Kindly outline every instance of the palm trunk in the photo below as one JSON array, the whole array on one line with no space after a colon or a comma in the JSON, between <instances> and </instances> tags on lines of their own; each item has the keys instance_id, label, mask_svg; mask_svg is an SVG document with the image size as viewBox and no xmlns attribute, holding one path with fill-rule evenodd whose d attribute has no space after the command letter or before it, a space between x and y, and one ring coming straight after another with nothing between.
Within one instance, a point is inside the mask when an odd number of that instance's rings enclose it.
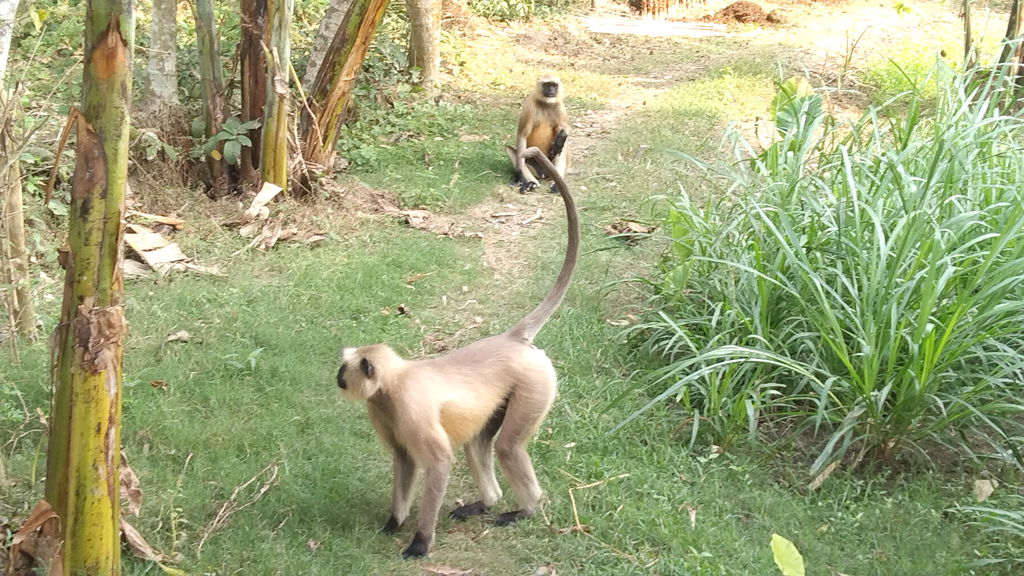
<instances>
[{"instance_id":1,"label":"palm trunk","mask_svg":"<svg viewBox=\"0 0 1024 576\"><path fill-rule=\"evenodd\" d=\"M265 41L267 25L267 0L241 0L241 44L240 48L241 70L241 119L243 123L253 120L263 120L266 92L266 60L262 46ZM243 180L258 185L259 176L257 169L260 163L260 158L262 126L249 131L248 136L253 144L251 148L243 149L240 161L240 166Z\"/></svg>"},{"instance_id":2,"label":"palm trunk","mask_svg":"<svg viewBox=\"0 0 1024 576\"><path fill-rule=\"evenodd\" d=\"M134 39L134 6L132 0L88 0L86 11L81 113L77 117L76 159L72 187L64 295L60 321L52 339L56 355L45 497L60 517L64 574L116 575L120 573L118 474L120 438L122 340L126 331L123 305L122 266L128 153L132 50Z\"/></svg>"},{"instance_id":3,"label":"palm trunk","mask_svg":"<svg viewBox=\"0 0 1024 576\"><path fill-rule=\"evenodd\" d=\"M406 4L410 28L408 50L408 64L410 68L417 67L420 74L419 85L428 89L433 88L438 82L438 67L440 55L440 16L441 0L407 0Z\"/></svg>"},{"instance_id":4,"label":"palm trunk","mask_svg":"<svg viewBox=\"0 0 1024 576\"><path fill-rule=\"evenodd\" d=\"M998 62L1001 65L1007 65L1015 59L1014 56L1020 49L1020 40L1023 21L1021 12L1024 10L1024 5L1017 0L1013 0L1011 6L1006 35L1004 39L1005 43Z\"/></svg>"},{"instance_id":5,"label":"palm trunk","mask_svg":"<svg viewBox=\"0 0 1024 576\"><path fill-rule=\"evenodd\" d=\"M208 139L219 133L227 114L227 109L224 94L223 70L220 57L219 36L215 26L212 0L195 0L193 8L200 59L201 92L205 125L205 134ZM230 176L223 155L223 142L218 142L212 154L208 156L207 160L210 171L211 183L210 195L214 198L226 196L230 191Z\"/></svg>"},{"instance_id":6,"label":"palm trunk","mask_svg":"<svg viewBox=\"0 0 1024 576\"><path fill-rule=\"evenodd\" d=\"M290 31L293 0L268 0L268 17L270 24L270 54L266 56L268 75L261 155L261 174L263 182L272 182L287 191L288 129L288 80L290 56Z\"/></svg>"},{"instance_id":7,"label":"palm trunk","mask_svg":"<svg viewBox=\"0 0 1024 576\"><path fill-rule=\"evenodd\" d=\"M312 87L309 91L309 110L303 108L300 125L300 136L304 144L305 159L329 172L333 166L334 152L341 117L350 97L351 92L377 26L388 4L388 0L353 0L351 5L328 50Z\"/></svg>"},{"instance_id":8,"label":"palm trunk","mask_svg":"<svg viewBox=\"0 0 1024 576\"><path fill-rule=\"evenodd\" d=\"M156 112L179 105L177 89L176 46L177 0L152 0L152 19L150 29L150 43L146 67L146 82L142 101L139 106Z\"/></svg>"}]
</instances>

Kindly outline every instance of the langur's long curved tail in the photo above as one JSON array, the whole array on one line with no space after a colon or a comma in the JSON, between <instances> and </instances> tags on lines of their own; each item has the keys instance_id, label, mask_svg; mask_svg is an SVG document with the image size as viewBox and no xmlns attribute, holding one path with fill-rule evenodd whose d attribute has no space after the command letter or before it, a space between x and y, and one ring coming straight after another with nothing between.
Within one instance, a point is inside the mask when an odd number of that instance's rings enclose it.
<instances>
[{"instance_id":1,"label":"langur's long curved tail","mask_svg":"<svg viewBox=\"0 0 1024 576\"><path fill-rule=\"evenodd\" d=\"M551 290L541 303L507 332L510 336L531 342L536 335L560 304L566 294L577 260L580 238L578 215L575 204L564 178L556 169L545 153L536 147L530 147L523 152L522 157L535 160L543 166L545 172L553 178L564 201L566 209L568 229L568 244L562 267Z\"/></svg>"}]
</instances>

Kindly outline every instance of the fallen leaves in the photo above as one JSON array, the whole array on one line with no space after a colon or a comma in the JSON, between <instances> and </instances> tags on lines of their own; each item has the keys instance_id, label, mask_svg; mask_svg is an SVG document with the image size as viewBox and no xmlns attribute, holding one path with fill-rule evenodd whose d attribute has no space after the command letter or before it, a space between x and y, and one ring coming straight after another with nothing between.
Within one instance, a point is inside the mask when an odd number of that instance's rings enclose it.
<instances>
[{"instance_id":1,"label":"fallen leaves","mask_svg":"<svg viewBox=\"0 0 1024 576\"><path fill-rule=\"evenodd\" d=\"M235 255L239 254L245 250L254 247L262 251L270 250L279 242L291 241L308 245L326 239L326 233L319 230L300 230L296 227L284 228L284 214L279 214L276 218L271 219L268 204L282 192L281 188L269 182L264 184L260 191L245 210L235 219L224 223L225 226L237 225L241 236L252 239L247 246L237 251Z\"/></svg>"},{"instance_id":2,"label":"fallen leaves","mask_svg":"<svg viewBox=\"0 0 1024 576\"><path fill-rule=\"evenodd\" d=\"M771 536L770 546L772 550L774 561L784 576L805 576L805 571L804 564L802 556L792 542L774 532Z\"/></svg>"},{"instance_id":3,"label":"fallen leaves","mask_svg":"<svg viewBox=\"0 0 1024 576\"><path fill-rule=\"evenodd\" d=\"M218 274L217 269L203 266L197 264L183 253L178 245L172 242L163 235L145 226L138 224L129 224L126 229L125 238L126 243L145 265L125 259L125 273L133 276L144 275L147 267L157 271L160 275L164 275L171 271L189 271L206 274Z\"/></svg>"},{"instance_id":4,"label":"fallen leaves","mask_svg":"<svg viewBox=\"0 0 1024 576\"><path fill-rule=\"evenodd\" d=\"M654 229L654 227L645 226L630 220L619 220L604 227L606 235L616 237L625 241L627 245L634 246L638 245L641 240L650 236Z\"/></svg>"},{"instance_id":5,"label":"fallen leaves","mask_svg":"<svg viewBox=\"0 0 1024 576\"><path fill-rule=\"evenodd\" d=\"M973 492L976 500L979 504L984 501L993 494L994 491L999 485L998 481L994 479L979 479L974 481L973 488Z\"/></svg>"},{"instance_id":6,"label":"fallen leaves","mask_svg":"<svg viewBox=\"0 0 1024 576\"><path fill-rule=\"evenodd\" d=\"M418 209L414 210L401 210L386 199L381 197L376 197L378 209L384 213L403 217L409 227L430 232L442 237L464 237L483 238L483 234L479 232L466 232L454 219L434 214L427 210Z\"/></svg>"},{"instance_id":7,"label":"fallen leaves","mask_svg":"<svg viewBox=\"0 0 1024 576\"><path fill-rule=\"evenodd\" d=\"M46 575L58 576L63 573L63 565L60 553L60 521L58 515L46 500L40 500L33 509L29 516L12 538L9 553L11 573L19 560L19 555L25 555L34 560L37 565L46 567Z\"/></svg>"}]
</instances>

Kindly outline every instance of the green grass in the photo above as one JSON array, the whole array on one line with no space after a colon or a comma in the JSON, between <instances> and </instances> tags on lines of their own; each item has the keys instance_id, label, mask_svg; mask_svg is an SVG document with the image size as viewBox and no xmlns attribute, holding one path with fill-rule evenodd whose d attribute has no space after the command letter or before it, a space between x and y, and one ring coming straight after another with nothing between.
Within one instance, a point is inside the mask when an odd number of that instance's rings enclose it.
<instances>
[{"instance_id":1,"label":"green grass","mask_svg":"<svg viewBox=\"0 0 1024 576\"><path fill-rule=\"evenodd\" d=\"M481 315L485 323L458 336L457 344L506 329L543 296L559 267L564 238L560 204L552 200L549 222L517 240L522 270L496 278L479 264L483 248L477 240L441 238L383 219L333 226L330 213L321 216L333 237L316 249L280 245L270 252L228 257L243 241L217 231L184 233L185 251L217 256L226 277L175 276L165 281L131 281L126 288L131 335L126 344L123 443L145 493L141 518L131 520L156 548L184 554L181 566L191 574L422 574L422 564L397 558L412 533L407 526L394 539L379 533L390 504L390 462L371 430L363 407L338 400L333 380L340 346L386 341L404 355L422 354L424 334L451 336ZM566 301L537 339L560 373L559 397L530 450L548 501L543 513L555 527L565 529L576 523L568 489L604 480L600 485L573 491L576 512L591 534L550 532L541 516L510 529L495 529L480 518L460 525L442 519L429 562L490 574L531 574L539 566L553 564L559 574L776 574L768 542L773 531L793 541L804 555L810 574L912 574L959 574L982 546L978 532L941 511L970 498L969 479L960 474L848 477L838 471L818 492L808 492L804 463L754 452L686 452L686 435L674 432L686 414L662 404L610 437L607 432L650 397L636 390L615 404L637 360L608 320L634 308L644 297L635 287L608 288L655 262L649 243L629 249L604 236L603 224L638 211L644 197L698 185L664 150L674 148L713 156L720 130L729 119L764 115L773 92L771 78L740 62L671 89L626 116L588 158L573 164L584 239L580 265ZM445 199L409 202L453 211L508 193L498 139L514 117L513 99L497 110L490 92L466 90L480 97L460 109L438 111L436 120L414 110L404 122L425 137L377 150L377 161L353 170L355 179L410 195L433 186ZM42 491L41 460L32 479L40 426L32 419L23 428L18 390L30 412L46 405L45 346L23 346L21 366L0 362L0 442L8 483L0 486L0 517L22 519ZM274 461L280 481L208 539L198 559L195 550L206 527L233 489ZM443 508L474 494L460 457ZM454 127L493 137L482 144L432 138ZM614 94L617 80L594 72L587 81L603 87L593 109ZM160 574L156 566L126 558L125 574ZM195 341L163 344L167 334L187 329ZM402 303L412 310L409 316L381 313ZM409 289L404 278L430 272ZM424 168L422 153L431 154L434 170ZM696 507L696 524L691 527L687 506ZM649 146L638 159L625 151ZM575 113L589 105L574 99ZM28 432L15 446L6 440ZM451 186L456 158L460 176ZM510 494L498 506L513 506ZM469 298L478 304L458 309Z\"/></svg>"}]
</instances>

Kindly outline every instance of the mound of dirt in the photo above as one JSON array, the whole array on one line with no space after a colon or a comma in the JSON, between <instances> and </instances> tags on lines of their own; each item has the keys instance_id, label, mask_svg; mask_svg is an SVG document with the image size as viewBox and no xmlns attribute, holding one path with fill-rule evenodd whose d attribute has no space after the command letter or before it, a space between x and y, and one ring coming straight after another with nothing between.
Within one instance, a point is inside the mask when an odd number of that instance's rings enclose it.
<instances>
[{"instance_id":1,"label":"mound of dirt","mask_svg":"<svg viewBox=\"0 0 1024 576\"><path fill-rule=\"evenodd\" d=\"M720 22L754 23L759 24L763 24L768 22L767 15L760 6L752 2L745 0L740 0L729 5L715 13L711 18L715 21Z\"/></svg>"}]
</instances>

